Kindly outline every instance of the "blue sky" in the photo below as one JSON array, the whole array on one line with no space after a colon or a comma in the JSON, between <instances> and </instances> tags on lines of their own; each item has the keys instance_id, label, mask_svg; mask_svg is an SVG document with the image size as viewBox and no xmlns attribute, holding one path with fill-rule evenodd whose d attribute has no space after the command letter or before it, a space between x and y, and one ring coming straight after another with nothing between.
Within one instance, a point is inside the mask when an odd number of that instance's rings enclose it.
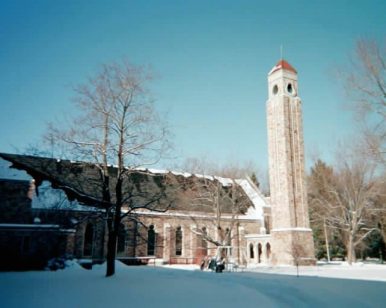
<instances>
[{"instance_id":1,"label":"blue sky","mask_svg":"<svg viewBox=\"0 0 386 308\"><path fill-rule=\"evenodd\" d=\"M343 107L345 98L333 72L336 67L345 64L359 37L370 37L380 40L385 38L386 22L386 1L241 1L0 1L0 152L22 151L29 143L36 143L44 131L46 122L54 120L72 108L73 86L85 81L87 77L93 75L101 64L126 58L135 64L151 66L158 76L151 86L158 110L167 116L174 133L175 154L181 160L187 157L202 157L222 163L251 161L264 170L267 165L267 148L265 106L267 95L267 74L280 58L280 44L284 45L284 56L299 72L299 94L303 101L305 144L307 154L320 153L325 160L332 160L335 143L353 133L355 127L348 112Z\"/></svg>"}]
</instances>

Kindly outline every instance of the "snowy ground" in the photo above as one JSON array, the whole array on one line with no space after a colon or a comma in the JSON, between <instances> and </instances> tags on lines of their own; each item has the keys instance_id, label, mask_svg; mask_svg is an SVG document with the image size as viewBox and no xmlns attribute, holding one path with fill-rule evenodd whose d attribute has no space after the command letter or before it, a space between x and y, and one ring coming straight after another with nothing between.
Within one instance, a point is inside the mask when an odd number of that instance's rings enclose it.
<instances>
[{"instance_id":1,"label":"snowy ground","mask_svg":"<svg viewBox=\"0 0 386 308\"><path fill-rule=\"evenodd\" d=\"M0 306L5 307L154 307L311 307L341 307L346 304L352 307L386 307L386 282L348 279L335 279L320 277L333 273L347 277L355 276L364 278L366 271L370 277L375 273L381 279L386 280L386 265L356 265L352 267L337 264L318 267L316 272L304 269L299 270L302 277L293 276L297 271L293 268L259 268L249 271L217 274L209 272L179 270L174 268L146 267L129 267L117 262L117 274L109 279L104 277L104 266L95 267L90 271L81 269L77 264L63 271L51 272L24 272L0 273ZM276 273L291 274L282 275Z\"/></svg>"},{"instance_id":2,"label":"snowy ground","mask_svg":"<svg viewBox=\"0 0 386 308\"><path fill-rule=\"evenodd\" d=\"M299 267L299 275L302 276L323 277L330 278L355 279L363 280L386 281L386 264L382 265L374 262L370 263L357 262L350 266L345 262L332 262L328 263L324 262L318 262L318 266L311 266ZM246 269L238 269L237 272L250 272L270 274L291 275L297 275L297 269L293 266L286 266L274 267L262 265ZM172 266L165 265L166 268L190 270L198 270L198 265L170 265Z\"/></svg>"},{"instance_id":3,"label":"snowy ground","mask_svg":"<svg viewBox=\"0 0 386 308\"><path fill-rule=\"evenodd\" d=\"M386 264L365 263L359 262L350 266L345 262L337 262L325 263L319 262L317 266L299 267L299 275L304 276L322 277L365 280L386 281ZM262 266L254 269L249 269L250 271L271 274L296 275L297 272L296 267L266 267Z\"/></svg>"}]
</instances>

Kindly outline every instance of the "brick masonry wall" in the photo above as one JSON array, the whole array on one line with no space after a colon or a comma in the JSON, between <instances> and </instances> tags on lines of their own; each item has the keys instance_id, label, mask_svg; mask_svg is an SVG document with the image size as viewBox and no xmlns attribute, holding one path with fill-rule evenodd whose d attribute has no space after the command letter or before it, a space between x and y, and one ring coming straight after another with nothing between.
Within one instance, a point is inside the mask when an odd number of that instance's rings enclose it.
<instances>
[{"instance_id":1,"label":"brick masonry wall","mask_svg":"<svg viewBox=\"0 0 386 308\"><path fill-rule=\"evenodd\" d=\"M213 219L207 218L194 219L188 216L180 216L175 212L175 216L169 215L162 216L154 213L148 215L144 214L140 216L141 222L136 225L132 222L124 221L126 233L125 242L125 248L123 252L117 253L118 257L148 257L148 245L147 241L148 231L147 227L153 224L156 235L156 241L155 254L156 258L162 259L167 263L200 263L202 259L204 250L201 237L191 230L194 228L206 228L209 235L213 238L217 239L217 231ZM107 232L103 221L99 220L90 220L78 225L76 232L67 239L71 242L67 246L67 251L73 251L76 258L85 258L102 259L106 256ZM258 234L262 225L260 221L246 220L241 220L237 223L235 223L232 229L231 244L235 247L239 247L242 252L234 254L244 256L246 252L246 241L243 235L252 234ZM94 230L92 256L84 256L84 242L86 227L90 222L93 226ZM175 234L178 226L182 228L182 242L183 244L181 256L177 256L175 244L176 240ZM206 251L207 255L215 256L218 247L208 242ZM231 220L223 220L222 225L222 229L231 228Z\"/></svg>"}]
</instances>

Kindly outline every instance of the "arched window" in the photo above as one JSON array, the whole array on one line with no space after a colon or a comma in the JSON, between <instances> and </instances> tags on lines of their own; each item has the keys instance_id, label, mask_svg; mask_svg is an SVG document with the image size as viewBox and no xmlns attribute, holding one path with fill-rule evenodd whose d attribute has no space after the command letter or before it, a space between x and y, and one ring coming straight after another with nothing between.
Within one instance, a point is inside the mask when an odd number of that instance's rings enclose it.
<instances>
[{"instance_id":1,"label":"arched window","mask_svg":"<svg viewBox=\"0 0 386 308\"><path fill-rule=\"evenodd\" d=\"M207 243L206 239L205 239L207 235L207 231L206 227L203 227L202 230L201 244L202 250L202 255L206 256L207 254L208 243Z\"/></svg>"},{"instance_id":2,"label":"arched window","mask_svg":"<svg viewBox=\"0 0 386 308\"><path fill-rule=\"evenodd\" d=\"M266 256L267 260L269 260L271 252L271 248L270 243L267 243L266 246Z\"/></svg>"},{"instance_id":3,"label":"arched window","mask_svg":"<svg viewBox=\"0 0 386 308\"><path fill-rule=\"evenodd\" d=\"M147 254L152 256L155 255L156 238L156 234L154 229L154 225L150 225L148 230L147 245Z\"/></svg>"},{"instance_id":4,"label":"arched window","mask_svg":"<svg viewBox=\"0 0 386 308\"><path fill-rule=\"evenodd\" d=\"M252 242L249 246L249 254L251 259L254 259L254 248Z\"/></svg>"},{"instance_id":5,"label":"arched window","mask_svg":"<svg viewBox=\"0 0 386 308\"><path fill-rule=\"evenodd\" d=\"M262 247L261 243L260 242L258 245L258 263L261 263Z\"/></svg>"},{"instance_id":6,"label":"arched window","mask_svg":"<svg viewBox=\"0 0 386 308\"><path fill-rule=\"evenodd\" d=\"M228 228L226 228L225 235L225 244L229 246L231 245L231 230Z\"/></svg>"},{"instance_id":7,"label":"arched window","mask_svg":"<svg viewBox=\"0 0 386 308\"><path fill-rule=\"evenodd\" d=\"M125 251L126 233L125 227L124 224L121 223L119 226L118 233L117 251L119 253L121 253Z\"/></svg>"},{"instance_id":8,"label":"arched window","mask_svg":"<svg viewBox=\"0 0 386 308\"><path fill-rule=\"evenodd\" d=\"M92 256L93 244L94 232L94 228L92 224L90 223L88 223L85 229L84 239L83 256Z\"/></svg>"},{"instance_id":9,"label":"arched window","mask_svg":"<svg viewBox=\"0 0 386 308\"><path fill-rule=\"evenodd\" d=\"M177 227L175 235L175 252L176 256L181 256L182 254L182 246L183 240L182 229L179 225L179 227Z\"/></svg>"}]
</instances>

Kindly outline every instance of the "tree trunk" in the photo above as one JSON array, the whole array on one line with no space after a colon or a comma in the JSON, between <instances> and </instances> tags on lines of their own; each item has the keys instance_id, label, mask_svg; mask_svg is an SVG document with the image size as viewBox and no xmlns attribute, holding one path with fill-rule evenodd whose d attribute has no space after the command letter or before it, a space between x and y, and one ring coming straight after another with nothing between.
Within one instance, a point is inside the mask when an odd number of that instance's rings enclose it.
<instances>
[{"instance_id":1,"label":"tree trunk","mask_svg":"<svg viewBox=\"0 0 386 308\"><path fill-rule=\"evenodd\" d=\"M106 268L106 277L114 275L115 271L115 258L116 254L117 234L116 229L114 225L114 215L111 213L109 208L107 208L107 220L108 240L107 245ZM107 167L107 163L104 167L102 175L103 181L103 200L109 205L111 200L110 191L110 184L108 172Z\"/></svg>"},{"instance_id":2,"label":"tree trunk","mask_svg":"<svg viewBox=\"0 0 386 308\"><path fill-rule=\"evenodd\" d=\"M350 231L349 236L347 248L347 260L350 266L351 265L353 264L351 263L355 261L355 256L354 241L353 236Z\"/></svg>"},{"instance_id":3,"label":"tree trunk","mask_svg":"<svg viewBox=\"0 0 386 308\"><path fill-rule=\"evenodd\" d=\"M329 244L327 230L326 221L324 218L324 230L325 240L326 246L327 258L328 264L330 261L330 255Z\"/></svg>"},{"instance_id":4,"label":"tree trunk","mask_svg":"<svg viewBox=\"0 0 386 308\"><path fill-rule=\"evenodd\" d=\"M115 262L116 252L117 236L117 232L114 230L110 230L109 233L108 237L107 254L107 258L106 277L114 276L115 272Z\"/></svg>"},{"instance_id":5,"label":"tree trunk","mask_svg":"<svg viewBox=\"0 0 386 308\"><path fill-rule=\"evenodd\" d=\"M106 278L115 274L115 260L116 256L117 240L121 219L122 195L122 180L119 175L116 186L116 196L115 211L113 216L112 227L109 231L109 237L108 246L107 259Z\"/></svg>"}]
</instances>

